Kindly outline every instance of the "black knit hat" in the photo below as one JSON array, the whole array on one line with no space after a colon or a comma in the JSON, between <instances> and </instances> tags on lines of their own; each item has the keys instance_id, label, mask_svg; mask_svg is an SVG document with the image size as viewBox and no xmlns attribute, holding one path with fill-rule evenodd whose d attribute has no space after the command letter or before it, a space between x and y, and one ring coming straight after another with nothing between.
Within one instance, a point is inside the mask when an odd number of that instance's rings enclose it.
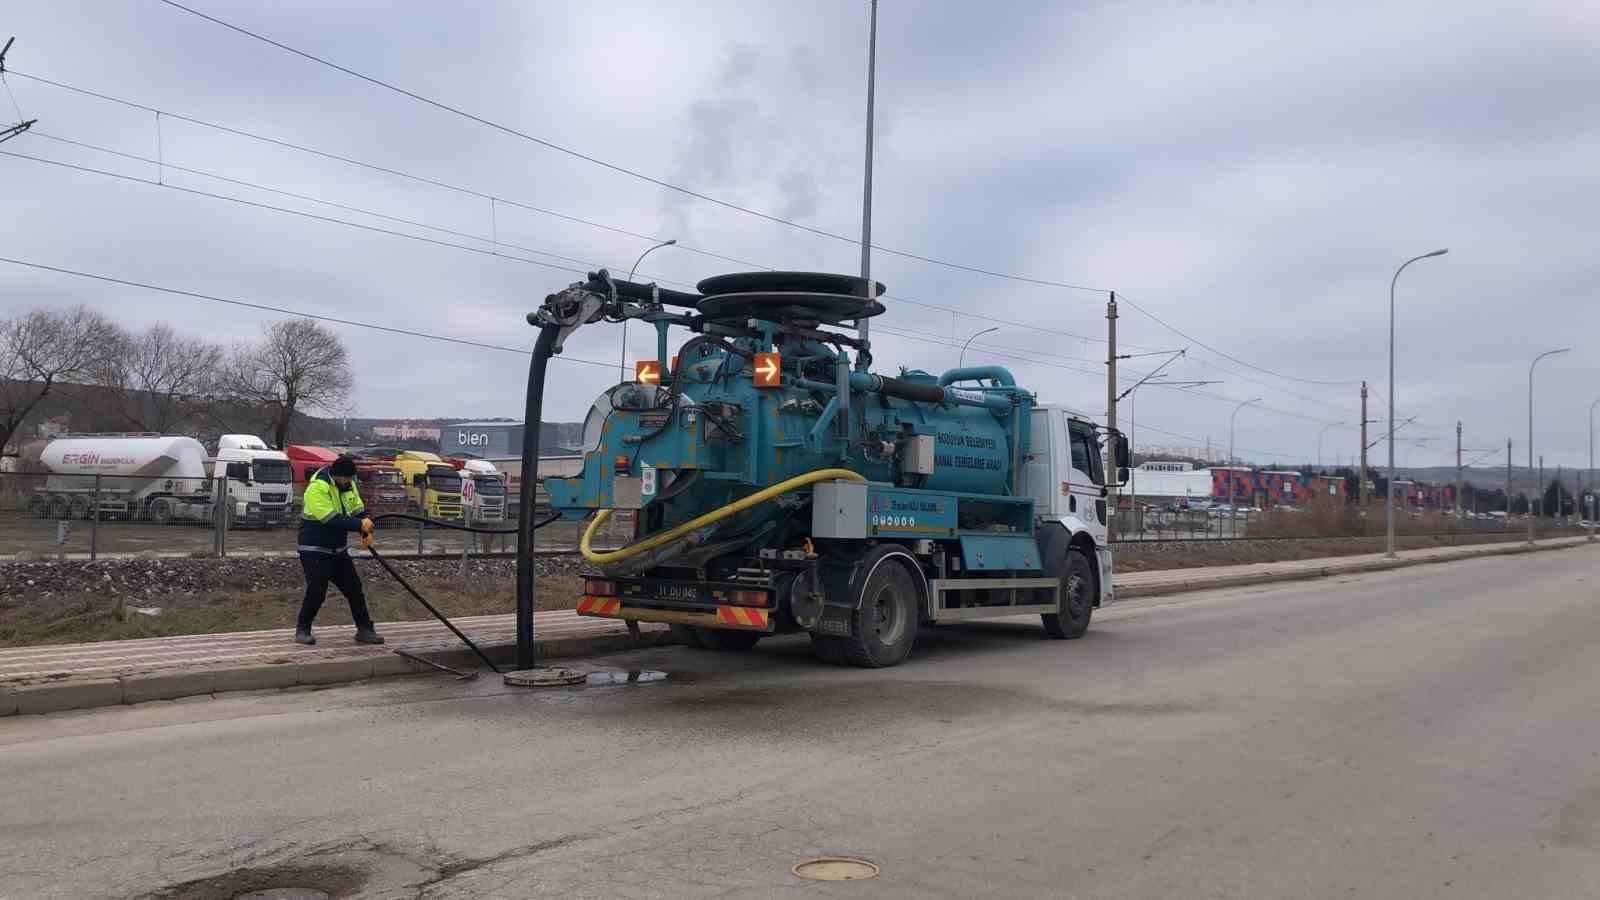
<instances>
[{"instance_id":1,"label":"black knit hat","mask_svg":"<svg viewBox=\"0 0 1600 900\"><path fill-rule=\"evenodd\" d=\"M337 457L330 467L330 474L334 476L354 478L356 475L356 468L354 460L349 454L344 454Z\"/></svg>"}]
</instances>

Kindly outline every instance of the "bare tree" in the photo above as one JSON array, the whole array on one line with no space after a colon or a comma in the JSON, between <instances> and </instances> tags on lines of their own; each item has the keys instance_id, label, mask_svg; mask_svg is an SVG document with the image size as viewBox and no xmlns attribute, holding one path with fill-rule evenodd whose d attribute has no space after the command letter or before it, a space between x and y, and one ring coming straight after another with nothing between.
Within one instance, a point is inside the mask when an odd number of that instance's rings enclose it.
<instances>
[{"instance_id":1,"label":"bare tree","mask_svg":"<svg viewBox=\"0 0 1600 900\"><path fill-rule=\"evenodd\" d=\"M0 322L0 450L8 447L38 404L62 383L82 382L92 379L104 354L117 343L120 330L97 312L81 305L58 311L39 309Z\"/></svg>"},{"instance_id":2,"label":"bare tree","mask_svg":"<svg viewBox=\"0 0 1600 900\"><path fill-rule=\"evenodd\" d=\"M289 319L264 325L262 343L236 348L228 372L228 392L239 400L260 409L272 421L273 445L281 450L286 444L291 424L296 413L306 407L332 412L341 408L353 388L353 377L344 343L335 333L311 320Z\"/></svg>"},{"instance_id":3,"label":"bare tree","mask_svg":"<svg viewBox=\"0 0 1600 900\"><path fill-rule=\"evenodd\" d=\"M115 413L127 427L134 430L164 433L194 417L221 379L224 353L221 348L203 339L179 336L167 323L157 323L139 335L122 334L98 365L97 381L107 389Z\"/></svg>"}]
</instances>

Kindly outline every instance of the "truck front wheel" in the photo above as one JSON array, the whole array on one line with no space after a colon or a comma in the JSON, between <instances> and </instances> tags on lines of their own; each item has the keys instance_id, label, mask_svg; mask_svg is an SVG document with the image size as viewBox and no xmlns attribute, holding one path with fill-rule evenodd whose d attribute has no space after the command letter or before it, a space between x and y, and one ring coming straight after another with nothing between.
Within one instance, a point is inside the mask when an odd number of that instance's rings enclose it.
<instances>
[{"instance_id":1,"label":"truck front wheel","mask_svg":"<svg viewBox=\"0 0 1600 900\"><path fill-rule=\"evenodd\" d=\"M849 637L812 634L813 650L818 657L826 662L872 668L897 665L908 657L914 645L920 621L920 606L917 586L910 572L897 559L879 558L860 590L858 612L859 629Z\"/></svg>"},{"instance_id":2,"label":"truck front wheel","mask_svg":"<svg viewBox=\"0 0 1600 900\"><path fill-rule=\"evenodd\" d=\"M1055 639L1072 639L1081 637L1089 627L1094 601L1094 574L1086 554L1059 546L1055 549L1066 558L1048 564L1053 575L1059 573L1060 579L1056 614L1041 614L1043 626L1048 635Z\"/></svg>"}]
</instances>

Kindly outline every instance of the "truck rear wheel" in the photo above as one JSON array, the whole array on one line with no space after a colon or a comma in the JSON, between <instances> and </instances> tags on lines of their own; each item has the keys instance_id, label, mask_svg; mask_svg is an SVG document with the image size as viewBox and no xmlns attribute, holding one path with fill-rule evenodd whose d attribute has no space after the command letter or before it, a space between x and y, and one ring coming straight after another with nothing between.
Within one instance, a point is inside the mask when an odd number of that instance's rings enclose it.
<instances>
[{"instance_id":1,"label":"truck rear wheel","mask_svg":"<svg viewBox=\"0 0 1600 900\"><path fill-rule=\"evenodd\" d=\"M88 520L90 517L90 508L91 502L90 498L83 496L75 496L70 502L69 513L69 517L74 520Z\"/></svg>"},{"instance_id":2,"label":"truck rear wheel","mask_svg":"<svg viewBox=\"0 0 1600 900\"><path fill-rule=\"evenodd\" d=\"M669 631L676 643L692 649L703 649L699 639L698 629L688 625L673 624L669 626Z\"/></svg>"},{"instance_id":3,"label":"truck rear wheel","mask_svg":"<svg viewBox=\"0 0 1600 900\"><path fill-rule=\"evenodd\" d=\"M872 668L897 665L908 657L914 645L920 621L919 593L912 575L898 560L879 558L859 591L858 619L859 628L849 637L812 634L813 651L818 658L830 663Z\"/></svg>"},{"instance_id":4,"label":"truck rear wheel","mask_svg":"<svg viewBox=\"0 0 1600 900\"><path fill-rule=\"evenodd\" d=\"M68 518L70 514L70 500L64 495L55 495L50 498L48 509L48 514L51 519L59 520L63 520Z\"/></svg>"},{"instance_id":5,"label":"truck rear wheel","mask_svg":"<svg viewBox=\"0 0 1600 900\"><path fill-rule=\"evenodd\" d=\"M49 513L49 503L46 497L40 496L34 496L29 498L28 503L28 512L31 517L38 519L46 519Z\"/></svg>"},{"instance_id":6,"label":"truck rear wheel","mask_svg":"<svg viewBox=\"0 0 1600 900\"><path fill-rule=\"evenodd\" d=\"M151 502L148 508L148 518L152 523L160 525L168 524L172 517L172 509L170 501L165 498L158 498Z\"/></svg>"}]
</instances>

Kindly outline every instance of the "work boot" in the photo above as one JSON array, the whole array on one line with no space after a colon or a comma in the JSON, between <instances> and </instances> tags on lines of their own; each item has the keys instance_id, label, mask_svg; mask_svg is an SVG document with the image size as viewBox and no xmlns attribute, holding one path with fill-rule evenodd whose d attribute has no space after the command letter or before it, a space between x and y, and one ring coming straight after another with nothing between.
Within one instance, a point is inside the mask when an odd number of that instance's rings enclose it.
<instances>
[{"instance_id":1,"label":"work boot","mask_svg":"<svg viewBox=\"0 0 1600 900\"><path fill-rule=\"evenodd\" d=\"M295 631L294 642L305 645L314 645L316 642L310 627L300 627Z\"/></svg>"},{"instance_id":2,"label":"work boot","mask_svg":"<svg viewBox=\"0 0 1600 900\"><path fill-rule=\"evenodd\" d=\"M377 633L372 626L358 627L354 638L355 642L367 644L385 644L385 639Z\"/></svg>"}]
</instances>

